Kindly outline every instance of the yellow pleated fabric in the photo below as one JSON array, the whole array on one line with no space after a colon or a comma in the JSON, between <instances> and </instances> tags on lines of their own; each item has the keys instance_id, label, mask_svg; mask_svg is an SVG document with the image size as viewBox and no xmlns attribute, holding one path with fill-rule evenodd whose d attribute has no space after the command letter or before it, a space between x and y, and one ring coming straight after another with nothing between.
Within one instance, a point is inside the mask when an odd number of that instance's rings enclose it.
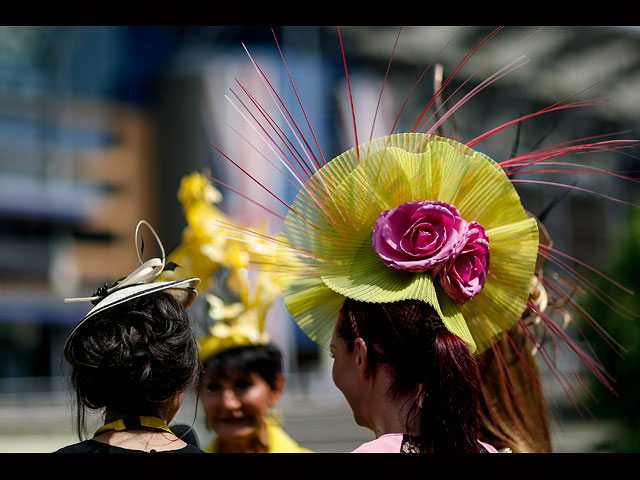
<instances>
[{"instance_id":1,"label":"yellow pleated fabric","mask_svg":"<svg viewBox=\"0 0 640 480\"><path fill-rule=\"evenodd\" d=\"M422 134L397 134L368 142L337 157L316 173L298 194L284 222L277 256L278 278L287 308L305 333L320 345L327 347L339 312L345 297L368 302L391 302L409 299L424 300L436 309L447 328L467 342L473 351L481 352L490 346L492 339L515 324L525 308L538 251L538 233L536 221L527 215L513 186L500 166L487 156L450 139ZM379 214L409 201L441 200L457 207L463 220L480 222L489 237L490 261L486 284L480 293L463 305L455 304L429 273L414 273L385 266L372 248L372 232Z\"/></svg>"}]
</instances>

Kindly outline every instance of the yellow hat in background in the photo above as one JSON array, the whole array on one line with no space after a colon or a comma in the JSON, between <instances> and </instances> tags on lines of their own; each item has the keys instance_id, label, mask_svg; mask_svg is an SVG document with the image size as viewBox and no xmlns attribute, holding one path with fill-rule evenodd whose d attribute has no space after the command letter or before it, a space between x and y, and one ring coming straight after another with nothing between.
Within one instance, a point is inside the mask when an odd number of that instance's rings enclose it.
<instances>
[{"instance_id":1,"label":"yellow hat in background","mask_svg":"<svg viewBox=\"0 0 640 480\"><path fill-rule=\"evenodd\" d=\"M273 262L274 247L265 240L265 226L252 230L232 220L215 205L222 200L222 195L212 184L207 176L197 171L182 178L178 194L187 222L180 244L167 258L181 267L181 271L202 279L198 289L208 304L208 334L199 340L201 361L205 361L223 350L239 346L265 344L268 340L265 324L267 312L275 299L280 295L275 269L271 272L262 268L252 276L250 270L251 262ZM172 280L173 272L164 272L163 277Z\"/></svg>"},{"instance_id":2,"label":"yellow hat in background","mask_svg":"<svg viewBox=\"0 0 640 480\"><path fill-rule=\"evenodd\" d=\"M253 345L264 345L270 341L265 326L267 313L273 302L280 294L280 290L277 285L275 275L261 272L256 278L255 287L247 302L226 303L218 296L211 294L204 295L209 305L208 313L209 319L213 321L208 335L199 339L200 353L200 360L204 362L225 350L237 347Z\"/></svg>"}]
</instances>

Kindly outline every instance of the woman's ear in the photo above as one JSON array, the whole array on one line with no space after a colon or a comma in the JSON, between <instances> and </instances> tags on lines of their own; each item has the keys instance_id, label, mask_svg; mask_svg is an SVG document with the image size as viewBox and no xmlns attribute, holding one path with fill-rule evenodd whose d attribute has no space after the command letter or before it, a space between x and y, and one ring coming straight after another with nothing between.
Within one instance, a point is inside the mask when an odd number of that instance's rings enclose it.
<instances>
[{"instance_id":1,"label":"woman's ear","mask_svg":"<svg viewBox=\"0 0 640 480\"><path fill-rule=\"evenodd\" d=\"M371 370L368 364L367 355L367 346L365 341L361 337L356 337L354 344L354 359L356 363L358 370L363 378L367 378L370 374Z\"/></svg>"},{"instance_id":2,"label":"woman's ear","mask_svg":"<svg viewBox=\"0 0 640 480\"><path fill-rule=\"evenodd\" d=\"M275 377L274 382L274 388L272 388L269 398L269 405L273 406L277 405L284 390L285 382L285 378L282 373L278 373Z\"/></svg>"}]
</instances>

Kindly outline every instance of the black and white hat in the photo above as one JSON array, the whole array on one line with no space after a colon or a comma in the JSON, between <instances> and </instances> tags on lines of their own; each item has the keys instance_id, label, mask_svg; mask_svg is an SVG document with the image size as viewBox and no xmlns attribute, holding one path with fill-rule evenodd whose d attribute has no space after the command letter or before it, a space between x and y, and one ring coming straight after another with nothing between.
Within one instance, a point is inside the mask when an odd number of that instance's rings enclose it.
<instances>
[{"instance_id":1,"label":"black and white hat","mask_svg":"<svg viewBox=\"0 0 640 480\"><path fill-rule=\"evenodd\" d=\"M198 294L196 288L201 280L197 278L189 278L180 280L155 282L154 280L160 275L165 268L165 258L164 249L155 231L144 219L137 224L135 235L137 245L138 234L140 226L144 224L153 232L162 252L162 258L153 258L143 263L138 251L138 257L141 263L134 271L125 278L117 281L113 284L101 287L91 297L75 298L65 298L64 302L78 302L89 301L95 305L75 327L67 338L64 347L65 358L71 363L69 349L73 338L79 327L98 314L129 301L147 295L162 291L168 293L186 309L194 302Z\"/></svg>"}]
</instances>

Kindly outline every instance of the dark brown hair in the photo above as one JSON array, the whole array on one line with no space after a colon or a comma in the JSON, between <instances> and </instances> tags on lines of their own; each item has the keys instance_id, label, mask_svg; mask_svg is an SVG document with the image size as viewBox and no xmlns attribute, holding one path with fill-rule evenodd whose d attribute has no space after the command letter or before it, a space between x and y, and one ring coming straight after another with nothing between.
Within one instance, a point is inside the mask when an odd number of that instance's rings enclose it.
<instances>
[{"instance_id":1,"label":"dark brown hair","mask_svg":"<svg viewBox=\"0 0 640 480\"><path fill-rule=\"evenodd\" d=\"M206 374L212 377L228 378L237 375L246 375L253 372L259 375L272 389L276 388L278 374L282 373L282 369L283 359L281 351L273 344L267 344L265 345L253 345L236 347L223 351L205 362L204 366Z\"/></svg>"},{"instance_id":2,"label":"dark brown hair","mask_svg":"<svg viewBox=\"0 0 640 480\"><path fill-rule=\"evenodd\" d=\"M78 436L82 438L85 426L85 409L112 409L125 415L148 415L177 394L198 383L202 369L198 357L198 347L185 309L169 294L161 292L140 297L110 309L84 324L76 333L69 352L72 360L71 382L76 393L76 415Z\"/></svg>"}]
</instances>

